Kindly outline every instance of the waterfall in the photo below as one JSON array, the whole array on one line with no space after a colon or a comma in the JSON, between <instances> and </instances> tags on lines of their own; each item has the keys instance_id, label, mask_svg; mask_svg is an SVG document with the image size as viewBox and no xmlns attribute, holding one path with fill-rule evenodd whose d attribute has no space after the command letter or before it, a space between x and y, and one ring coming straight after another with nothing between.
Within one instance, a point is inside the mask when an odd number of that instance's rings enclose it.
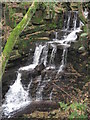
<instances>
[{"instance_id":1,"label":"waterfall","mask_svg":"<svg viewBox=\"0 0 90 120\"><path fill-rule=\"evenodd\" d=\"M64 69L66 65L67 61L67 55L68 49L71 45L71 42L75 42L77 38L77 34L75 33L81 32L80 28L81 27L77 28L77 21L78 13L76 12L74 12L73 24L73 29L70 29L71 12L68 12L67 18L65 15L64 26L63 25L64 36L62 40L57 39L59 38L58 36L59 32L56 31L55 34L55 38L51 40L53 41L46 42L46 43L42 45L42 43L38 44L36 44L36 47L34 52L33 63L28 65L28 66L21 67L19 68L17 73L17 77L14 84L10 86L10 88L6 94L5 96L5 100L2 106L3 107L3 111L4 115L10 117L12 113L13 112L31 103L32 101L32 96L30 96L29 92L31 84L33 83L33 78L30 80L28 86L26 90L25 89L22 84L21 81L22 71L30 71L34 69L39 63L43 63L44 64L46 68L44 69L46 70L52 67L51 66L51 65L55 66L54 59L55 61L55 56L57 52L57 46L59 46L61 47L63 52L61 58L60 67L59 65L58 70L57 74L58 74L65 70ZM36 87L36 94L35 92L36 97L36 101L41 100L43 100L43 91L46 86L46 84L52 79L48 79L44 78L43 81L40 74L39 76L37 76L38 83ZM49 46L51 46L52 50L50 53L51 53L49 61L48 60L49 50ZM53 92L51 91L49 98L51 100L52 100L52 96ZM82 25L81 21L80 23L80 27ZM46 77L48 76L44 76Z\"/></svg>"}]
</instances>

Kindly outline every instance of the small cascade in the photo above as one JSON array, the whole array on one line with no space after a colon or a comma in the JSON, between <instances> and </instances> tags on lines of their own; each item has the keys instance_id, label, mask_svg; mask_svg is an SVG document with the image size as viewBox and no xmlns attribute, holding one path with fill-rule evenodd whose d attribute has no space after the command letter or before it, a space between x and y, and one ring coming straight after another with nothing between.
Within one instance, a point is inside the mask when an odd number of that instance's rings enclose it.
<instances>
[{"instance_id":1,"label":"small cascade","mask_svg":"<svg viewBox=\"0 0 90 120\"><path fill-rule=\"evenodd\" d=\"M67 60L67 48L64 48L63 51L61 64L59 69L58 72L59 73L63 71L67 61L66 58Z\"/></svg>"},{"instance_id":2,"label":"small cascade","mask_svg":"<svg viewBox=\"0 0 90 120\"><path fill-rule=\"evenodd\" d=\"M40 56L44 47L45 46L39 45L40 46L36 45L35 51L34 54L33 64L31 64L28 66L22 67L18 70L28 70L33 69L37 66L39 62Z\"/></svg>"},{"instance_id":3,"label":"small cascade","mask_svg":"<svg viewBox=\"0 0 90 120\"><path fill-rule=\"evenodd\" d=\"M77 29L73 31L69 34L65 40L59 41L59 44L60 42L63 46L64 45L63 51L61 64L58 71L58 74L63 71L64 68L66 64L67 59L66 61L67 57L67 48L70 47L71 42L75 42L75 41L77 38L76 32L77 33L81 31L80 28L77 28ZM69 45L69 46L68 47L68 45Z\"/></svg>"},{"instance_id":4,"label":"small cascade","mask_svg":"<svg viewBox=\"0 0 90 120\"><path fill-rule=\"evenodd\" d=\"M58 40L58 32L56 30L55 35L55 39L54 37L53 41Z\"/></svg>"},{"instance_id":5,"label":"small cascade","mask_svg":"<svg viewBox=\"0 0 90 120\"><path fill-rule=\"evenodd\" d=\"M27 91L25 90L24 89L21 82L21 73L18 72L17 78L15 82L11 87L10 85L10 88L6 94L5 96L5 100L3 106L2 106L4 111L4 115L10 117L12 114L12 112L17 110L25 106L31 102L31 100Z\"/></svg>"},{"instance_id":6,"label":"small cascade","mask_svg":"<svg viewBox=\"0 0 90 120\"><path fill-rule=\"evenodd\" d=\"M68 14L67 26L66 30L68 30L70 25L71 13L70 11Z\"/></svg>"},{"instance_id":7,"label":"small cascade","mask_svg":"<svg viewBox=\"0 0 90 120\"><path fill-rule=\"evenodd\" d=\"M64 18L65 16L63 29L65 31L69 30L70 24L71 15L71 11L69 13L68 11L66 15L66 12L65 15Z\"/></svg>"},{"instance_id":8,"label":"small cascade","mask_svg":"<svg viewBox=\"0 0 90 120\"><path fill-rule=\"evenodd\" d=\"M75 31L77 24L77 14L78 16L77 12L75 12L74 17L73 23L74 27L73 27Z\"/></svg>"},{"instance_id":9,"label":"small cascade","mask_svg":"<svg viewBox=\"0 0 90 120\"><path fill-rule=\"evenodd\" d=\"M56 45L52 45L53 47L51 54L50 60L49 64L52 65L54 64L55 55L57 51L57 46Z\"/></svg>"},{"instance_id":10,"label":"small cascade","mask_svg":"<svg viewBox=\"0 0 90 120\"><path fill-rule=\"evenodd\" d=\"M42 55L41 62L42 63L44 63L45 67L47 65L47 61L48 51L48 45L47 42L44 46Z\"/></svg>"},{"instance_id":11,"label":"small cascade","mask_svg":"<svg viewBox=\"0 0 90 120\"><path fill-rule=\"evenodd\" d=\"M35 49L34 57L33 64L38 65L40 57L41 54L44 47L45 46L40 45L38 46L36 46L36 51Z\"/></svg>"}]
</instances>

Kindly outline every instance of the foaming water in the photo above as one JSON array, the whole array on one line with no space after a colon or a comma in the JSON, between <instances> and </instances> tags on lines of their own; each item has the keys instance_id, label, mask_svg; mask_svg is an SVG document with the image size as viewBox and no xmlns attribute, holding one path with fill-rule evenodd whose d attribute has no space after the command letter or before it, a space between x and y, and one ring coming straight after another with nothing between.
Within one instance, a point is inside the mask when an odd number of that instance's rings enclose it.
<instances>
[{"instance_id":1,"label":"foaming water","mask_svg":"<svg viewBox=\"0 0 90 120\"><path fill-rule=\"evenodd\" d=\"M10 117L12 114L12 112L17 110L25 106L31 102L28 92L24 90L24 89L21 82L21 73L18 72L17 78L15 82L11 87L10 85L10 88L6 94L5 96L5 100L3 106L2 106L4 111L4 115Z\"/></svg>"}]
</instances>

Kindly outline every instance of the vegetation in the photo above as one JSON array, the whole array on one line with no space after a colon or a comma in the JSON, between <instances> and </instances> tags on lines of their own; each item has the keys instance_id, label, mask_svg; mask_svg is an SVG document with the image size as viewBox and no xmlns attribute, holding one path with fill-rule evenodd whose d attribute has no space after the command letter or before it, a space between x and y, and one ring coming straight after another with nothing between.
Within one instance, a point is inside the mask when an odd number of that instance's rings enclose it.
<instances>
[{"instance_id":1,"label":"vegetation","mask_svg":"<svg viewBox=\"0 0 90 120\"><path fill-rule=\"evenodd\" d=\"M0 68L0 81L1 79L3 74L7 63L10 56L10 54L18 38L20 34L25 28L28 24L36 10L38 6L38 3L37 2L33 2L32 4L25 15L21 22L14 28L9 37L6 44L2 54L2 63L1 61L2 65Z\"/></svg>"},{"instance_id":2,"label":"vegetation","mask_svg":"<svg viewBox=\"0 0 90 120\"><path fill-rule=\"evenodd\" d=\"M85 119L85 120L89 117L86 115L86 111L87 107L86 104L79 103L75 102L74 104L74 102L70 104L69 105L62 102L59 102L60 106L61 109L65 111L68 111L69 112L69 116L68 117L70 120L75 119Z\"/></svg>"},{"instance_id":3,"label":"vegetation","mask_svg":"<svg viewBox=\"0 0 90 120\"><path fill-rule=\"evenodd\" d=\"M82 28L82 32L77 36L79 36L77 41L76 41L74 45L79 44L70 49L73 52L71 52L69 57L73 57L72 58L66 67L65 75L62 71L60 81L56 79L52 80L52 82L48 83L51 85L49 89L49 90L53 88L53 90L56 96L58 93L58 98L59 100L59 95L63 100L64 98L63 102L61 102L62 100L58 103L60 108L54 113L55 111L48 112L47 116L50 116L52 119L57 113L58 115L57 116L61 115L66 115L70 120L75 119L83 119L87 120L89 111L88 105L89 105L88 91L90 79L89 72L90 71L89 62L90 58L88 54L89 54L90 50L90 39L89 22L87 18L86 19L83 13L86 6L87 7L89 8L89 6L86 2L85 6L84 4L79 2L77 3L70 3L44 2L46 3L42 2L39 3L34 1L35 2L30 3L28 2L16 3L15 6L11 3L10 7L7 2L4 8L5 10L3 11L8 11L8 15L7 12L5 13L6 17L6 21L2 22L4 26L4 27L9 29L9 31L7 29L6 33L10 32L8 33L8 39L4 40L3 41L4 45L3 46L2 53L0 57L0 83L5 70L5 69L9 60L13 61L14 63L17 58L21 59L21 57L25 54L26 56L25 50L29 51L31 46L32 50L33 46L32 42L40 41L41 39L42 43L42 44L48 40L55 38L55 33L53 32L58 30L56 29L62 29L64 22L64 13L69 10L78 10L79 18L83 23L84 25ZM33 112L30 117L30 115L24 115L25 119L31 117L32 119ZM17 14L17 4L20 11L21 12ZM17 56L13 55L15 57L10 57L11 53L13 54L17 54ZM35 86L38 82L39 81L35 81ZM59 34L63 34L61 30ZM64 81L62 79L66 80L66 78L68 82ZM60 52L61 48L57 50ZM54 84L55 81L58 84ZM61 86L58 86L59 82ZM49 55L52 51L48 51L50 52ZM58 60L58 54L56 57L57 57ZM43 72L39 74L41 74L44 72L42 71ZM36 112L37 113L33 115L35 115L38 113ZM5 34L4 31L3 34ZM56 98L53 99L56 100ZM73 13L72 16L73 18ZM12 59L15 58L14 60ZM73 66L72 64L73 61ZM85 78L84 80L82 79ZM33 50L32 51L33 54Z\"/></svg>"}]
</instances>

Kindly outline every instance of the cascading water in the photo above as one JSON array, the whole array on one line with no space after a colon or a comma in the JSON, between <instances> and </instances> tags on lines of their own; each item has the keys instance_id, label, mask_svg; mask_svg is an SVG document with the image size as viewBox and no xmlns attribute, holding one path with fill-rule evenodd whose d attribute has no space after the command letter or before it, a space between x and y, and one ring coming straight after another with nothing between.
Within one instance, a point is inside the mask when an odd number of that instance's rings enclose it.
<instances>
[{"instance_id":1,"label":"cascading water","mask_svg":"<svg viewBox=\"0 0 90 120\"><path fill-rule=\"evenodd\" d=\"M19 70L28 70L33 69L37 66L39 62L40 56L44 47L45 46L40 45L38 47L37 45L35 51L34 55L33 64L28 65L30 66L21 67Z\"/></svg>"},{"instance_id":2,"label":"cascading water","mask_svg":"<svg viewBox=\"0 0 90 120\"><path fill-rule=\"evenodd\" d=\"M66 30L68 30L70 25L70 24L71 12L69 12L68 17L67 26Z\"/></svg>"},{"instance_id":3,"label":"cascading water","mask_svg":"<svg viewBox=\"0 0 90 120\"><path fill-rule=\"evenodd\" d=\"M44 46L42 55L41 62L42 64L43 62L46 67L47 61L48 51L48 47L47 42Z\"/></svg>"},{"instance_id":4,"label":"cascading water","mask_svg":"<svg viewBox=\"0 0 90 120\"><path fill-rule=\"evenodd\" d=\"M21 73L18 72L17 78L15 82L11 87L10 85L10 88L6 94L5 97L5 101L2 107L3 107L4 113L4 115L10 117L11 116L13 111L20 109L20 108L25 106L31 102L31 99L27 96L29 95L27 91L25 91L22 85L21 80Z\"/></svg>"},{"instance_id":5,"label":"cascading water","mask_svg":"<svg viewBox=\"0 0 90 120\"><path fill-rule=\"evenodd\" d=\"M12 114L12 112L17 110L25 106L31 102L32 101L30 97L29 96L29 89L32 82L32 79L30 82L28 86L28 89L26 90L25 91L21 82L21 78L22 74L21 71L24 70L31 70L35 68L35 66L36 66L38 65L40 56L42 52L43 46L41 45L38 46L37 45L35 51L34 55L33 64L31 64L31 65L19 68L17 78L15 82L11 87L10 85L10 88L6 94L5 96L5 100L3 105L2 108L3 106L4 115L10 117Z\"/></svg>"},{"instance_id":6,"label":"cascading water","mask_svg":"<svg viewBox=\"0 0 90 120\"><path fill-rule=\"evenodd\" d=\"M53 65L54 63L55 53L56 55L57 50L57 46L56 45L52 45L53 48L52 51L50 59L50 65Z\"/></svg>"},{"instance_id":7,"label":"cascading water","mask_svg":"<svg viewBox=\"0 0 90 120\"><path fill-rule=\"evenodd\" d=\"M32 71L39 63L43 63L47 70L47 66L49 69L52 63L54 66L54 62L55 56L57 52L57 45L60 46L58 45L62 46L63 51L62 56L62 57L58 72L56 73L58 74L63 71L66 65L67 61L67 55L68 47L72 46L71 45L71 42L75 42L76 38L77 40L77 35L76 33L81 31L80 28L81 27L77 28L77 12L74 12L73 25L73 29L70 30L70 26L71 12L67 12L69 13L68 16L67 21L65 18L63 30L65 32L63 36L63 39L61 40L58 39L58 32L55 32L55 37L52 41L45 43L45 45L40 44L38 45L37 43L34 54L33 63L27 66L21 67L19 68L16 81L15 82L10 88L6 94L5 96L5 100L2 106L3 108L3 112L5 116L10 117L12 113L13 112L31 103L32 101L32 96L30 97L29 93L29 89L33 81L33 79L31 79L29 84L26 90L24 89L22 84L21 81L22 71ZM39 82L36 89L36 100L43 100L43 96L42 94L44 89L46 85L50 80L49 78L48 80L44 79L42 81L41 75L36 78L40 81ZM47 59L49 51L49 46L53 47L52 48L52 49L50 57L49 61L49 63ZM52 99L53 92L51 91L49 98L51 101ZM68 29L70 33L68 35ZM81 26L81 23L80 24Z\"/></svg>"}]
</instances>

